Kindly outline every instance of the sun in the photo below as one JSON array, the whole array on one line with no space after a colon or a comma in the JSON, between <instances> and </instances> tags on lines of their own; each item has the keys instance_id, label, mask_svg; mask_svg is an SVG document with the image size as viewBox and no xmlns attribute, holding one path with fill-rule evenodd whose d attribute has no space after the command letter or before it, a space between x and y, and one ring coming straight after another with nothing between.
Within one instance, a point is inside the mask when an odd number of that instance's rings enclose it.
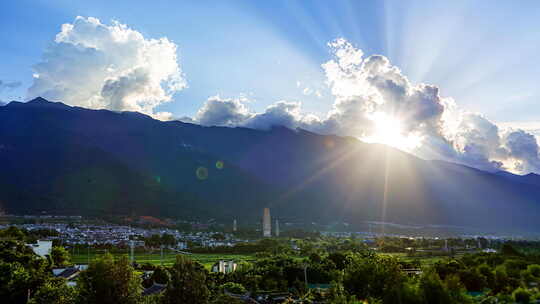
<instances>
[{"instance_id":1,"label":"sun","mask_svg":"<svg viewBox=\"0 0 540 304\"><path fill-rule=\"evenodd\" d=\"M370 143L379 143L394 147L404 151L411 151L421 145L421 138L418 134L410 133L406 134L404 131L401 120L383 112L376 112L369 116L374 123L374 133L361 139Z\"/></svg>"}]
</instances>

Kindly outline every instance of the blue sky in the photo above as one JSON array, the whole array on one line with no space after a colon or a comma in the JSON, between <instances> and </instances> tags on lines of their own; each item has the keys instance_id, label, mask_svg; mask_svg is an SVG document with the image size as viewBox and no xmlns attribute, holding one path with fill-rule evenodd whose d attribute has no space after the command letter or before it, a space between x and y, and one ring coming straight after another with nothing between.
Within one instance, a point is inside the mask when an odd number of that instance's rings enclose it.
<instances>
[{"instance_id":1,"label":"blue sky","mask_svg":"<svg viewBox=\"0 0 540 304\"><path fill-rule=\"evenodd\" d=\"M140 32L147 38L167 37L179 46L180 62L189 87L175 94L172 102L162 105L159 109L179 115L193 115L208 97L218 94L225 97L249 96L253 110L260 110L278 100L301 100L304 110L315 113L326 113L331 107L333 100L329 93L320 65L331 58L326 43L341 36L369 55L375 53L387 56L411 81L431 83L440 87L442 96L452 96L461 107L482 113L494 121L539 121L540 109L537 105L540 37L540 4L536 1L520 1L518 6L510 1L141 1L4 1L0 12L0 42L0 81L22 81L20 88L1 91L0 100L23 99L32 81L32 65L40 61L43 51L59 31L62 23L71 23L77 15L97 17L105 24L114 19ZM322 97L303 95L304 86L321 89Z\"/></svg>"}]
</instances>

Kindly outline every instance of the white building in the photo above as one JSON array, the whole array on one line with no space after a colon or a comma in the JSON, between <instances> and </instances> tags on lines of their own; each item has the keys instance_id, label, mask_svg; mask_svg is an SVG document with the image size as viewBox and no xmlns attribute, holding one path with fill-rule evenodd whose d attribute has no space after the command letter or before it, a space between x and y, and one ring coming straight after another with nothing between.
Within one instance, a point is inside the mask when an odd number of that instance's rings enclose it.
<instances>
[{"instance_id":1,"label":"white building","mask_svg":"<svg viewBox=\"0 0 540 304\"><path fill-rule=\"evenodd\" d=\"M45 257L45 256L50 254L52 249L52 241L44 241L38 240L37 244L30 244L31 248L33 249L34 253L40 256L41 257Z\"/></svg>"}]
</instances>

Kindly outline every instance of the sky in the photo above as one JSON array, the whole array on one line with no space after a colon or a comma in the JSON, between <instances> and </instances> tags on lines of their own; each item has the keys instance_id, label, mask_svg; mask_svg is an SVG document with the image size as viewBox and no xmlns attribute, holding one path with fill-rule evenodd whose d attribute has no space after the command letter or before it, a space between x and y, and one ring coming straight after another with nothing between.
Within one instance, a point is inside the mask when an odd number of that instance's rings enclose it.
<instances>
[{"instance_id":1,"label":"sky","mask_svg":"<svg viewBox=\"0 0 540 304\"><path fill-rule=\"evenodd\" d=\"M90 108L139 111L161 119L177 119L207 125L238 125L263 129L275 124L304 128L315 132L355 136L366 141L388 144L424 158L447 159L488 170L505 169L517 173L540 172L536 135L540 135L540 109L537 105L540 37L540 2L521 0L519 6L509 1L162 1L20 1L4 2L0 14L0 101L25 100L38 96Z\"/></svg>"}]
</instances>

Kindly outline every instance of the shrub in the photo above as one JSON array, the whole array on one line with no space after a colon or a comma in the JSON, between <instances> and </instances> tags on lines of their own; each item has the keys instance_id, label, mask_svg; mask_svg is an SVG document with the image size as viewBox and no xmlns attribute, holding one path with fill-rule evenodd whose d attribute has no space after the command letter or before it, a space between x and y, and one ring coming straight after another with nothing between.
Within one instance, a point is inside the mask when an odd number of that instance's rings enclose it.
<instances>
[{"instance_id":1,"label":"shrub","mask_svg":"<svg viewBox=\"0 0 540 304\"><path fill-rule=\"evenodd\" d=\"M234 294L244 294L248 291L244 288L244 286L238 283L231 282L227 282L221 286L222 288L222 289Z\"/></svg>"},{"instance_id":2,"label":"shrub","mask_svg":"<svg viewBox=\"0 0 540 304\"><path fill-rule=\"evenodd\" d=\"M519 287L521 288L516 289L513 293L514 300L518 303L526 304L530 302L531 295L530 294L526 289Z\"/></svg>"}]
</instances>

